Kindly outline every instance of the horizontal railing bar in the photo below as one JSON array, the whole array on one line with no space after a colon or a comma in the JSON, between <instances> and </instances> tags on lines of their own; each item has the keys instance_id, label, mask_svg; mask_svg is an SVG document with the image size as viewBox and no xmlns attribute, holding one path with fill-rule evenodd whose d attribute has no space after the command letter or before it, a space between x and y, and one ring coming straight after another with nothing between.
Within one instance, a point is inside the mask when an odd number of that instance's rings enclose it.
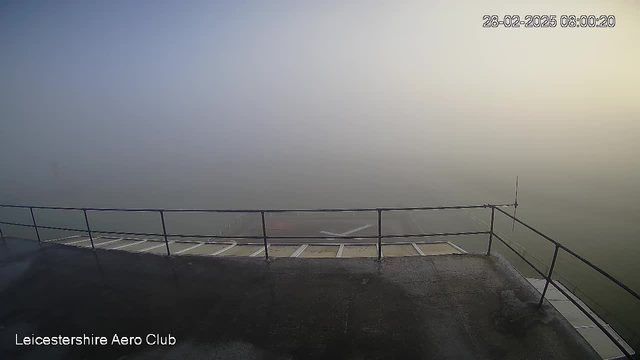
<instances>
[{"instance_id":1,"label":"horizontal railing bar","mask_svg":"<svg viewBox=\"0 0 640 360\"><path fill-rule=\"evenodd\" d=\"M42 209L63 210L74 210L81 211L84 209L82 208L69 207L49 206L36 206L24 205L4 204L0 204L0 207L7 208L18 208L31 209L29 208L38 209Z\"/></svg>"},{"instance_id":2,"label":"horizontal railing bar","mask_svg":"<svg viewBox=\"0 0 640 360\"><path fill-rule=\"evenodd\" d=\"M334 236L309 236L301 235L299 236L267 236L267 239L349 239L377 239L378 235L368 235ZM232 239L263 239L263 236L253 235L233 235L235 236L217 235L189 234L169 234L168 232L167 237L196 238L209 238ZM404 235L383 235L382 238L396 238L419 237L448 236L456 236L489 234L486 230L479 232L469 232L447 233L431 233ZM165 234L139 233L93 230L91 231L95 233L129 235L162 236Z\"/></svg>"},{"instance_id":3,"label":"horizontal railing bar","mask_svg":"<svg viewBox=\"0 0 640 360\"><path fill-rule=\"evenodd\" d=\"M485 208L489 208L493 206L498 207L511 207L515 204L485 204L481 205L471 205L449 206L442 206L420 207L387 207L371 209L374 211L380 210L381 211L396 211L419 210L443 210L462 209Z\"/></svg>"},{"instance_id":4,"label":"horizontal railing bar","mask_svg":"<svg viewBox=\"0 0 640 360\"><path fill-rule=\"evenodd\" d=\"M149 236L156 236L161 237L165 236L163 234L153 233L128 232L110 231L94 230L92 228L92 233L108 234L121 235L128 235Z\"/></svg>"},{"instance_id":5,"label":"horizontal railing bar","mask_svg":"<svg viewBox=\"0 0 640 360\"><path fill-rule=\"evenodd\" d=\"M567 298L587 316L600 330L604 332L607 337L621 350L628 359L633 359L631 355L617 339L606 330L604 326L600 324L600 322L595 319L595 317L590 314L587 309L582 306L566 292L559 286L558 286L554 280L550 278L549 281L551 284Z\"/></svg>"},{"instance_id":6,"label":"horizontal railing bar","mask_svg":"<svg viewBox=\"0 0 640 360\"><path fill-rule=\"evenodd\" d=\"M245 235L247 236L239 235L228 236L218 235L210 235L188 234L167 234L168 237L194 238L207 238L230 239L263 239L263 237L262 236L252 235Z\"/></svg>"},{"instance_id":7,"label":"horizontal railing bar","mask_svg":"<svg viewBox=\"0 0 640 360\"><path fill-rule=\"evenodd\" d=\"M164 236L161 234L146 233L128 232L106 231L96 230L92 230L93 233L111 234L128 235L154 236ZM38 229L45 229L54 230L67 231L87 233L87 230L85 229L66 228L42 225L38 225ZM0 224L4 224L18 226L29 227L34 228L35 226L33 225L0 221Z\"/></svg>"},{"instance_id":8,"label":"horizontal railing bar","mask_svg":"<svg viewBox=\"0 0 640 360\"><path fill-rule=\"evenodd\" d=\"M10 222L6 222L0 221L0 224L12 225L17 226L29 227L34 228L35 226L31 224L16 223Z\"/></svg>"},{"instance_id":9,"label":"horizontal railing bar","mask_svg":"<svg viewBox=\"0 0 640 360\"><path fill-rule=\"evenodd\" d=\"M431 210L467 209L495 207L511 207L515 204L494 204L472 205L439 206L419 207L393 207L371 208L341 208L297 209L201 209L172 209L150 208L90 208L70 207L48 206L30 206L22 205L0 204L0 207L8 208L43 209L53 210L92 211L97 211L116 212L120 211L127 212L157 212L161 211L166 212L193 212L216 213L258 213L262 212L269 213L296 212L364 212L387 211Z\"/></svg>"},{"instance_id":10,"label":"horizontal railing bar","mask_svg":"<svg viewBox=\"0 0 640 360\"><path fill-rule=\"evenodd\" d=\"M485 235L491 233L488 231L477 231L473 232L467 232L445 233L433 233L411 234L406 234L408 235L400 234L382 235L382 238L401 238L424 237L447 236L455 236L462 235L460 236L471 235ZM356 236L356 238L364 238L364 236ZM346 238L348 237L334 237L332 238ZM376 238L379 236L372 236L369 238Z\"/></svg>"},{"instance_id":11,"label":"horizontal railing bar","mask_svg":"<svg viewBox=\"0 0 640 360\"><path fill-rule=\"evenodd\" d=\"M617 285L625 290L637 299L640 300L640 295L634 291L626 285L618 280L583 257L579 255L565 246L527 224L504 211L502 209L496 208L499 211L506 215L510 218L534 232L539 235L548 240L575 257L595 270L613 282Z\"/></svg>"},{"instance_id":12,"label":"horizontal railing bar","mask_svg":"<svg viewBox=\"0 0 640 360\"><path fill-rule=\"evenodd\" d=\"M400 234L382 235L382 238L399 238L422 237L449 236L456 236L477 235L488 234L488 231L479 231L475 232L439 233L407 234L409 235ZM302 236L267 236L267 239L377 239L378 235L328 236ZM195 238L212 238L235 239L263 239L263 236L244 235L236 236L214 235L192 234L166 234L170 237ZM154 233L128 232L118 231L96 230L92 229L92 233L126 235L153 236L159 236L163 238L164 234ZM86 233L87 229L78 229L38 225L38 228L53 230L69 231ZM8 222L0 222L2 224L30 227L35 227L32 225Z\"/></svg>"},{"instance_id":13,"label":"horizontal railing bar","mask_svg":"<svg viewBox=\"0 0 640 360\"><path fill-rule=\"evenodd\" d=\"M57 227L42 225L41 225L36 226L40 229L58 230L65 231L71 231L78 232L87 233L89 232L85 229L79 229L69 228Z\"/></svg>"},{"instance_id":14,"label":"horizontal railing bar","mask_svg":"<svg viewBox=\"0 0 640 360\"><path fill-rule=\"evenodd\" d=\"M536 267L528 260L522 255L512 247L498 235L494 232L494 236L500 241L517 255L530 266L540 275L545 279L548 277Z\"/></svg>"},{"instance_id":15,"label":"horizontal railing bar","mask_svg":"<svg viewBox=\"0 0 640 360\"><path fill-rule=\"evenodd\" d=\"M496 209L515 221L526 227L542 237L555 244L561 247L565 247L564 246L555 240L534 228L518 219L515 217L509 214L503 210L498 208L496 208Z\"/></svg>"}]
</instances>

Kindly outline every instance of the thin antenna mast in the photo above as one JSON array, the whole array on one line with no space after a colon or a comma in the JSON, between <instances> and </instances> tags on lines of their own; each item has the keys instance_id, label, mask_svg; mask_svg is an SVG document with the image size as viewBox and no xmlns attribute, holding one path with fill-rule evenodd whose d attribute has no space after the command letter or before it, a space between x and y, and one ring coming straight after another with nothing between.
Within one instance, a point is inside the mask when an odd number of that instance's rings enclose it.
<instances>
[{"instance_id":1,"label":"thin antenna mast","mask_svg":"<svg viewBox=\"0 0 640 360\"><path fill-rule=\"evenodd\" d=\"M519 180L519 176L516 176L515 189L514 211L514 213L513 217L514 217L512 224L512 231L516 230L515 229L515 219L517 214L518 202L518 192Z\"/></svg>"}]
</instances>

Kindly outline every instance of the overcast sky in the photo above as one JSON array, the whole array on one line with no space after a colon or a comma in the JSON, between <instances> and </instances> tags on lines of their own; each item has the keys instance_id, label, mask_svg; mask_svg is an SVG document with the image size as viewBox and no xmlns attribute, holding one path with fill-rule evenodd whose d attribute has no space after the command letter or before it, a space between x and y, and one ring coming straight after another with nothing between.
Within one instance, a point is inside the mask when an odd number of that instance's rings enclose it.
<instances>
[{"instance_id":1,"label":"overcast sky","mask_svg":"<svg viewBox=\"0 0 640 360\"><path fill-rule=\"evenodd\" d=\"M640 4L632 0L525 1L60 1L4 1L0 6L0 180L4 191L25 191L25 184L48 181L52 176L81 177L89 174L129 176L140 169L187 171L193 167L233 162L235 167L265 161L287 168L355 162L376 170L442 162L480 170L489 162L498 163L496 171L512 175L526 168L602 173L613 172L620 177L638 177L640 93ZM614 14L618 22L614 29L482 29L483 14L552 14Z\"/></svg>"}]
</instances>

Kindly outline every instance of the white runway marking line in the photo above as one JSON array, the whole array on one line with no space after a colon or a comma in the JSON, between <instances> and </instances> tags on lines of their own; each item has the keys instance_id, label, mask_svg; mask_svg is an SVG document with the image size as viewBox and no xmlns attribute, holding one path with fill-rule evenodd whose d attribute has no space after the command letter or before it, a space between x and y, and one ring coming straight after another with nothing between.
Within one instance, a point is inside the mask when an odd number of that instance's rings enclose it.
<instances>
[{"instance_id":1,"label":"white runway marking line","mask_svg":"<svg viewBox=\"0 0 640 360\"><path fill-rule=\"evenodd\" d=\"M342 233L336 233L325 231L321 231L319 232L328 235L340 237L345 236L347 236L353 233L363 230L372 226L374 226L372 224L369 224L362 226L352 230Z\"/></svg>"},{"instance_id":2,"label":"white runway marking line","mask_svg":"<svg viewBox=\"0 0 640 360\"><path fill-rule=\"evenodd\" d=\"M204 245L204 243L199 243L195 245L184 249L176 252L173 254L177 255L181 254L190 250L192 250L200 246Z\"/></svg>"},{"instance_id":3,"label":"white runway marking line","mask_svg":"<svg viewBox=\"0 0 640 360\"><path fill-rule=\"evenodd\" d=\"M340 246L338 252L336 256L337 258L341 258L344 250L344 246L345 246L344 244L340 244Z\"/></svg>"},{"instance_id":4,"label":"white runway marking line","mask_svg":"<svg viewBox=\"0 0 640 360\"><path fill-rule=\"evenodd\" d=\"M250 257L254 257L262 253L265 249L263 246L262 248L255 252L250 255ZM268 248L272 245L268 244L267 247Z\"/></svg>"},{"instance_id":5,"label":"white runway marking line","mask_svg":"<svg viewBox=\"0 0 640 360\"><path fill-rule=\"evenodd\" d=\"M447 243L451 246L458 250L459 251L464 254L467 254L468 252L460 247L456 245L449 241L445 242Z\"/></svg>"},{"instance_id":6,"label":"white runway marking line","mask_svg":"<svg viewBox=\"0 0 640 360\"><path fill-rule=\"evenodd\" d=\"M51 242L56 241L69 239L82 236L84 235L71 235L73 236L69 236L57 238L46 240L43 242Z\"/></svg>"},{"instance_id":7,"label":"white runway marking line","mask_svg":"<svg viewBox=\"0 0 640 360\"><path fill-rule=\"evenodd\" d=\"M341 234L325 231L321 231L319 232L327 235L336 236L344 236ZM334 240L333 238L330 240Z\"/></svg>"},{"instance_id":8,"label":"white runway marking line","mask_svg":"<svg viewBox=\"0 0 640 360\"><path fill-rule=\"evenodd\" d=\"M148 240L140 240L142 241L138 241L128 244L127 244L117 247L112 248L111 250L118 250L130 246L141 243L141 242L145 242Z\"/></svg>"},{"instance_id":9,"label":"white runway marking line","mask_svg":"<svg viewBox=\"0 0 640 360\"><path fill-rule=\"evenodd\" d=\"M122 238L117 238L119 239L116 239L109 241L94 245L96 246L96 247L105 245L116 242L122 240Z\"/></svg>"},{"instance_id":10,"label":"white runway marking line","mask_svg":"<svg viewBox=\"0 0 640 360\"><path fill-rule=\"evenodd\" d=\"M425 256L424 252L418 247L416 243L411 243L414 248L421 256Z\"/></svg>"},{"instance_id":11,"label":"white runway marking line","mask_svg":"<svg viewBox=\"0 0 640 360\"><path fill-rule=\"evenodd\" d=\"M86 238L88 239L79 240L63 244L66 245L71 245L82 242L86 241L90 241L90 239Z\"/></svg>"},{"instance_id":12,"label":"white runway marking line","mask_svg":"<svg viewBox=\"0 0 640 360\"><path fill-rule=\"evenodd\" d=\"M347 236L351 234L365 229L373 226L372 224L369 224L362 226L358 228L348 231L344 233L342 233L343 236Z\"/></svg>"},{"instance_id":13,"label":"white runway marking line","mask_svg":"<svg viewBox=\"0 0 640 360\"><path fill-rule=\"evenodd\" d=\"M216 256L236 246L238 244L232 244L222 249L211 254L209 255L212 256Z\"/></svg>"},{"instance_id":14,"label":"white runway marking line","mask_svg":"<svg viewBox=\"0 0 640 360\"><path fill-rule=\"evenodd\" d=\"M419 228L420 232L424 234L425 233L423 229L417 221L413 215L413 212L411 211L409 211L409 214L413 221L417 226Z\"/></svg>"},{"instance_id":15,"label":"white runway marking line","mask_svg":"<svg viewBox=\"0 0 640 360\"><path fill-rule=\"evenodd\" d=\"M137 252L141 253L157 248L162 247L160 246L165 246L165 244L163 241L161 244L155 245L148 248L142 249L144 250L140 250ZM175 241L169 241L168 244L171 244Z\"/></svg>"},{"instance_id":16,"label":"white runway marking line","mask_svg":"<svg viewBox=\"0 0 640 360\"><path fill-rule=\"evenodd\" d=\"M241 213L241 215L240 215L226 225L220 230L216 233L216 236L221 236L235 224L239 222L241 219L247 215L247 213ZM205 240L207 242L211 241L215 241L216 237L212 237Z\"/></svg>"},{"instance_id":17,"label":"white runway marking line","mask_svg":"<svg viewBox=\"0 0 640 360\"><path fill-rule=\"evenodd\" d=\"M294 257L295 258L299 257L299 256L308 246L308 244L303 244L305 245L301 245L290 257Z\"/></svg>"}]
</instances>

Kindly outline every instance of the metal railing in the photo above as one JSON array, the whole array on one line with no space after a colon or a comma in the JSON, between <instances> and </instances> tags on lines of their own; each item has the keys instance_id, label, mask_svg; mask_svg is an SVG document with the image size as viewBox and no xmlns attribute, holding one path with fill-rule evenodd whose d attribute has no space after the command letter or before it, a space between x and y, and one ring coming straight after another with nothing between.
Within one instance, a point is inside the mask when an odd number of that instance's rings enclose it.
<instances>
[{"instance_id":1,"label":"metal railing","mask_svg":"<svg viewBox=\"0 0 640 360\"><path fill-rule=\"evenodd\" d=\"M98 233L102 234L148 236L163 237L166 246L167 256L171 255L168 237L214 239L218 238L231 239L263 239L265 259L269 261L268 246L269 239L330 239L336 236L269 236L266 229L265 214L301 212L317 213L330 212L377 212L378 234L374 235L340 236L341 239L377 239L378 261L382 255L382 239L389 238L480 235L485 234L489 235L486 255L490 255L492 243L494 237L512 251L540 275L546 282L539 301L538 306L542 306L549 284L551 284L566 297L594 323L624 354L629 359L634 359L621 343L611 334L604 327L585 307L581 305L560 286L552 278L559 251L563 250L598 272L640 301L640 295L612 276L589 261L560 243L501 209L503 207L517 207L517 203L506 204L461 205L451 206L363 208L344 209L340 208L316 209L271 209L257 210L253 209L235 210L200 209L109 208L91 208L40 206L8 205L0 204L0 208L12 208L29 209L32 220L32 224L19 223L0 221L0 224L34 228L38 241L42 241L38 229L45 229L88 233L91 243L92 249L96 250L92 235ZM490 230L484 231L403 234L382 235L382 217L383 212L441 210L480 209L485 208L491 209ZM165 213L242 213L233 222L238 222L246 214L251 213L260 214L262 229L262 235L258 236L250 235L223 235L224 231L220 231L214 235L192 234L171 234L166 231ZM546 274L541 271L515 249L494 230L495 214L496 210L555 245L552 261ZM92 230L89 223L87 212L145 212L158 213L161 221L163 234L152 233ZM34 209L77 211L83 211L86 229L79 229L37 225ZM4 235L0 226L0 236L4 241Z\"/></svg>"},{"instance_id":2,"label":"metal railing","mask_svg":"<svg viewBox=\"0 0 640 360\"><path fill-rule=\"evenodd\" d=\"M336 237L327 235L323 236L269 236L266 231L265 214L286 213L323 213L340 212L344 213L369 212L377 212L378 235L366 235L340 236L341 239L377 239L378 245L378 259L381 258L381 244L383 238L399 238L422 237L475 235L490 234L490 231L451 232L435 233L399 234L382 235L382 212L433 210L444 210L494 208L514 206L516 204L494 204L472 205L414 207L356 208L343 209L339 208L317 209L270 209L258 210L254 209L232 210L204 209L168 209L146 208L90 208L46 206L7 205L0 203L0 208L10 208L29 209L31 216L32 224L0 221L0 224L34 228L38 241L42 241L38 229L66 231L88 233L92 249L96 250L92 234L151 236L164 238L167 251L167 257L171 255L168 237L215 239L219 238L230 239L262 239L265 250L265 258L269 260L268 249L268 239L330 239ZM92 230L89 223L87 212L135 212L158 213L162 226L163 233L132 232L97 230ZM167 233L164 213L241 213L236 219L214 235L196 234L175 234ZM50 226L38 225L33 209L73 211L82 211L84 216L86 228L82 229ZM250 213L261 214L262 235L223 235L233 223L239 222L243 216ZM4 239L1 227L0 235Z\"/></svg>"},{"instance_id":3,"label":"metal railing","mask_svg":"<svg viewBox=\"0 0 640 360\"><path fill-rule=\"evenodd\" d=\"M519 257L543 278L546 282L539 301L538 306L542 307L549 284L551 284L569 300L595 324L622 352L628 359L635 359L626 349L589 311L571 296L560 286L552 278L559 251L562 250L593 269L640 301L640 295L629 287L608 273L565 246L534 228L501 209L499 207L491 206L491 232L490 236L489 249L491 245L491 238L495 237ZM550 242L554 245L554 251L552 260L547 275L541 271L509 244L500 236L493 231L495 209L519 224L525 227Z\"/></svg>"}]
</instances>

